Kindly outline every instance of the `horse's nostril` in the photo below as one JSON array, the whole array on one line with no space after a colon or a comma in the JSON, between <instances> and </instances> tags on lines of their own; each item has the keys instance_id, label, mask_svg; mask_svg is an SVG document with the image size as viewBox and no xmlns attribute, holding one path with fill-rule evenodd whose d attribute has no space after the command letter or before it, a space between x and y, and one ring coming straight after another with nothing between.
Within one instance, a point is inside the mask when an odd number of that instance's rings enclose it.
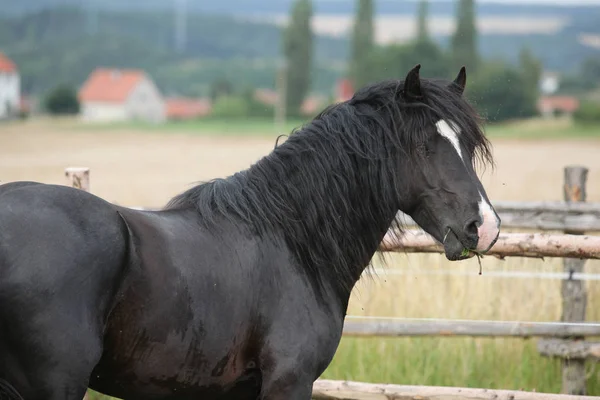
<instances>
[{"instance_id":1,"label":"horse's nostril","mask_svg":"<svg viewBox=\"0 0 600 400\"><path fill-rule=\"evenodd\" d=\"M468 222L465 226L465 233L468 235L478 236L478 230L479 222L476 220L472 220L474 221Z\"/></svg>"}]
</instances>

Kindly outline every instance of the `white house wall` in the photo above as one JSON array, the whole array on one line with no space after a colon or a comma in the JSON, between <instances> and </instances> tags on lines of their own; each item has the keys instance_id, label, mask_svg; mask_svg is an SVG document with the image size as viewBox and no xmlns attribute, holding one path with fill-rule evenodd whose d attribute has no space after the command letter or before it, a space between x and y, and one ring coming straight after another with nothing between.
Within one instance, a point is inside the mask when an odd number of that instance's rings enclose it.
<instances>
[{"instance_id":1,"label":"white house wall","mask_svg":"<svg viewBox=\"0 0 600 400\"><path fill-rule=\"evenodd\" d=\"M166 106L164 100L155 85L149 79L143 79L134 89L128 98L126 104L127 113L129 118L135 120L139 120L153 122L161 122L165 120L166 116Z\"/></svg>"},{"instance_id":2,"label":"white house wall","mask_svg":"<svg viewBox=\"0 0 600 400\"><path fill-rule=\"evenodd\" d=\"M11 114L17 113L20 107L20 77L18 73L12 73L0 72L0 119L5 118Z\"/></svg>"},{"instance_id":3,"label":"white house wall","mask_svg":"<svg viewBox=\"0 0 600 400\"><path fill-rule=\"evenodd\" d=\"M95 122L118 122L127 120L127 114L126 109L122 104L116 103L90 102L82 102L81 107L81 118L86 121Z\"/></svg>"}]
</instances>

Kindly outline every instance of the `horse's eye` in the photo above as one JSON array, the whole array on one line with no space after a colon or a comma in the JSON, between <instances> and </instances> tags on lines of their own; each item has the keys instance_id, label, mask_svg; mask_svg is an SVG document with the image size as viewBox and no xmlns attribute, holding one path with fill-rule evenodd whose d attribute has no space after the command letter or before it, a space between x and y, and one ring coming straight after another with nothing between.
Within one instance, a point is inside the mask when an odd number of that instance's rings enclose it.
<instances>
[{"instance_id":1,"label":"horse's eye","mask_svg":"<svg viewBox=\"0 0 600 400\"><path fill-rule=\"evenodd\" d=\"M416 146L416 147L418 154L425 157L429 156L430 152L429 146L424 142L420 143Z\"/></svg>"}]
</instances>

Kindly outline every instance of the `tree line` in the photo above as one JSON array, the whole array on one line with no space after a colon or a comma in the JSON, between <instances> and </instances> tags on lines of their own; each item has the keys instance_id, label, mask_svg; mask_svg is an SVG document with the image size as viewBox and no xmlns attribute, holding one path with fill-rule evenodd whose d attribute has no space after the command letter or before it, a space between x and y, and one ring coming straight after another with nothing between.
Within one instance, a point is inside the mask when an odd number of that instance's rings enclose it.
<instances>
[{"instance_id":1,"label":"tree line","mask_svg":"<svg viewBox=\"0 0 600 400\"><path fill-rule=\"evenodd\" d=\"M466 65L470 82L465 93L488 120L495 121L533 116L536 112L536 104L539 93L538 86L542 71L542 65L526 47L522 49L518 65L512 65L502 60L483 60L479 53L474 0L457 0L456 5L456 29L450 39L448 48L444 49L433 40L428 30L429 4L428 0L421 0L418 8L416 37L408 43L383 45L378 45L375 40L375 0L357 0L354 23L350 43L350 54L346 73L355 90L373 81L403 77L408 70L418 63L422 65L422 75L428 77L452 78L462 65ZM306 96L312 73L313 33L310 26L312 15L312 0L295 0L290 15L290 22L286 29L283 50L287 65L286 84L286 108L290 116L298 114L300 105Z\"/></svg>"}]
</instances>

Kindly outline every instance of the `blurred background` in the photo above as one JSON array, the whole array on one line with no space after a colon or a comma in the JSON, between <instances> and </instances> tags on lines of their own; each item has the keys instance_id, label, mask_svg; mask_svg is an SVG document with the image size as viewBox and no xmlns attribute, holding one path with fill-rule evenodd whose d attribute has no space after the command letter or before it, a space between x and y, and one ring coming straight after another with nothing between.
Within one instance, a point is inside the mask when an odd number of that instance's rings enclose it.
<instances>
[{"instance_id":1,"label":"blurred background","mask_svg":"<svg viewBox=\"0 0 600 400\"><path fill-rule=\"evenodd\" d=\"M0 0L0 181L30 180L63 184L65 167L82 166L91 168L91 192L125 206L161 207L172 197L199 181L225 176L249 166L272 149L277 137L304 123L330 103L347 100L357 88L375 80L402 78L418 62L424 77L454 78L463 64L467 69L467 96L486 119L485 129L492 142L497 168L480 172L491 200L531 201L563 200L563 167L574 164L589 167L587 201L600 202L600 1L550 0L496 1L281 0ZM563 271L561 259L483 259L484 274L479 277L477 259L451 264L440 255L398 254L389 257L387 268L399 273L360 281L348 312L354 315L537 321L558 321L561 314L560 280L534 274ZM560 361L539 356L534 342L518 339L429 338L344 339L324 378L408 384L463 386L560 392ZM589 321L600 320L600 293L596 279L586 280ZM586 363L588 393L600 396L600 377L596 363ZM530 271L526 278L492 278L485 271ZM599 263L587 261L586 272L600 272ZM465 274L450 275L441 273L450 270Z\"/></svg>"}]
</instances>

